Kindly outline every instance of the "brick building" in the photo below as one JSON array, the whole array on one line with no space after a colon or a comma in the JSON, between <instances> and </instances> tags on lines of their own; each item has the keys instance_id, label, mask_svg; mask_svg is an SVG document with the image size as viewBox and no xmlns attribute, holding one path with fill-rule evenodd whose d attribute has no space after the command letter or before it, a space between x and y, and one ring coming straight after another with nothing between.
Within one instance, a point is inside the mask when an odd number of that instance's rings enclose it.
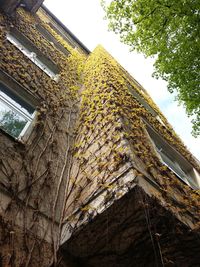
<instances>
[{"instance_id":1,"label":"brick building","mask_svg":"<svg viewBox=\"0 0 200 267\"><path fill-rule=\"evenodd\" d=\"M42 1L1 0L0 31L0 214L0 266L61 266L65 267L94 266L102 267L155 266L199 266L200 241L199 236L199 206L200 170L199 163L189 152L143 87L100 46L91 52L48 10L42 5Z\"/></svg>"}]
</instances>

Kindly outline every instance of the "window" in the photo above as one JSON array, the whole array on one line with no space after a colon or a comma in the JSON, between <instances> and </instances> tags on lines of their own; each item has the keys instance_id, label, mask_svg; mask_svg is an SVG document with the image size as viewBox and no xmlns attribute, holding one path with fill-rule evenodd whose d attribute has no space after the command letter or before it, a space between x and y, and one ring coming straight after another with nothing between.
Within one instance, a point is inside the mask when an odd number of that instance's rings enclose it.
<instances>
[{"instance_id":1,"label":"window","mask_svg":"<svg viewBox=\"0 0 200 267\"><path fill-rule=\"evenodd\" d=\"M62 38L74 48L76 47L73 41L66 33L63 29L54 23L50 22L48 23L51 28L58 34L62 36Z\"/></svg>"},{"instance_id":2,"label":"window","mask_svg":"<svg viewBox=\"0 0 200 267\"><path fill-rule=\"evenodd\" d=\"M16 29L12 29L7 35L7 40L11 42L14 45L25 55L49 76L55 80L59 79L58 78L58 71L59 73L57 66L50 60L41 53L34 45L31 41L18 31Z\"/></svg>"},{"instance_id":3,"label":"window","mask_svg":"<svg viewBox=\"0 0 200 267\"><path fill-rule=\"evenodd\" d=\"M164 122L162 120L159 116L158 114L156 117L156 119L164 126L165 126Z\"/></svg>"},{"instance_id":4,"label":"window","mask_svg":"<svg viewBox=\"0 0 200 267\"><path fill-rule=\"evenodd\" d=\"M0 128L7 133L13 137L17 139L25 139L25 134L27 135L28 130L33 120L36 113L35 110L35 106L34 102L33 97L24 91L22 95L23 89L17 90L17 94L15 90L18 86L16 83L15 88L11 89L8 85L1 81L0 82Z\"/></svg>"},{"instance_id":5,"label":"window","mask_svg":"<svg viewBox=\"0 0 200 267\"><path fill-rule=\"evenodd\" d=\"M157 115L157 114L154 110L145 100L141 95L140 97L140 94L136 92L136 90L130 86L128 87L131 94L137 99L139 103L147 109L152 115L156 117Z\"/></svg>"},{"instance_id":6,"label":"window","mask_svg":"<svg viewBox=\"0 0 200 267\"><path fill-rule=\"evenodd\" d=\"M128 87L130 92L143 107L153 115L151 116L154 116L164 127L165 125L164 123L157 113L146 101L141 95L140 97L140 94L136 92L137 91L133 88L132 87L130 84Z\"/></svg>"},{"instance_id":7,"label":"window","mask_svg":"<svg viewBox=\"0 0 200 267\"><path fill-rule=\"evenodd\" d=\"M43 27L39 24L37 25L36 26L36 27L38 30L43 36L43 37L56 47L57 49L67 56L71 53L70 52L58 42L54 36Z\"/></svg>"},{"instance_id":8,"label":"window","mask_svg":"<svg viewBox=\"0 0 200 267\"><path fill-rule=\"evenodd\" d=\"M175 173L177 177L183 181L185 183L194 189L199 189L200 187L200 177L198 173L188 161L178 152L172 147L154 130L147 122L143 120L145 122L147 131L155 148L160 159L169 169Z\"/></svg>"}]
</instances>

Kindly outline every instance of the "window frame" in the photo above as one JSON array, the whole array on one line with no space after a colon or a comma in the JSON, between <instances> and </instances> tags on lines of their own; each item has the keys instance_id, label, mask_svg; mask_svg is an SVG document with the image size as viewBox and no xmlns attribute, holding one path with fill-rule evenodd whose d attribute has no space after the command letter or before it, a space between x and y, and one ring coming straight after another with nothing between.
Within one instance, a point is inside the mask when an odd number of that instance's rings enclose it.
<instances>
[{"instance_id":1,"label":"window frame","mask_svg":"<svg viewBox=\"0 0 200 267\"><path fill-rule=\"evenodd\" d=\"M142 120L145 126L147 134L153 147L156 154L161 162L175 174L179 179L180 180L195 190L199 190L200 188L200 176L196 169L175 149L149 124L143 117ZM161 148L159 150L159 146L160 144Z\"/></svg>"},{"instance_id":2,"label":"window frame","mask_svg":"<svg viewBox=\"0 0 200 267\"><path fill-rule=\"evenodd\" d=\"M1 96L0 94L0 101L2 101L10 110L14 111L14 113L19 115L27 121L20 133L17 137L14 136L1 127L0 128L1 130L16 140L24 142L25 141L27 141L34 123L37 117L37 113L36 109L39 104L40 100L33 95L30 91L24 88L15 80L9 75L5 73L6 72L0 70L0 84L1 84L5 87L7 91L10 91L10 93L20 99L28 105L34 110L32 114L27 114L16 105L12 103L13 102L9 100L9 98L15 102L16 103L20 105L20 104L14 97L7 94L1 90L7 97Z\"/></svg>"},{"instance_id":3,"label":"window frame","mask_svg":"<svg viewBox=\"0 0 200 267\"><path fill-rule=\"evenodd\" d=\"M48 58L44 55L41 52L25 35L20 32L15 28L11 28L9 32L7 33L6 37L7 41L8 41L24 54L27 57L38 67L43 71L51 78L56 81L58 80L59 70L55 63Z\"/></svg>"},{"instance_id":4,"label":"window frame","mask_svg":"<svg viewBox=\"0 0 200 267\"><path fill-rule=\"evenodd\" d=\"M77 46L67 33L58 25L54 22L53 21L49 21L48 23L51 28L65 40L71 47L75 49L75 48L79 48Z\"/></svg>"},{"instance_id":5,"label":"window frame","mask_svg":"<svg viewBox=\"0 0 200 267\"><path fill-rule=\"evenodd\" d=\"M128 89L131 94L145 109L158 121L165 127L165 123L163 121L160 117L158 113L151 107L143 96L138 92L137 91L134 87L129 84L128 85ZM141 91L144 96L145 92L143 91Z\"/></svg>"},{"instance_id":6,"label":"window frame","mask_svg":"<svg viewBox=\"0 0 200 267\"><path fill-rule=\"evenodd\" d=\"M63 45L59 43L56 39L45 27L40 24L36 24L35 26L39 33L51 44L58 50L64 54L65 56L69 56L70 55L70 51L67 50Z\"/></svg>"}]
</instances>

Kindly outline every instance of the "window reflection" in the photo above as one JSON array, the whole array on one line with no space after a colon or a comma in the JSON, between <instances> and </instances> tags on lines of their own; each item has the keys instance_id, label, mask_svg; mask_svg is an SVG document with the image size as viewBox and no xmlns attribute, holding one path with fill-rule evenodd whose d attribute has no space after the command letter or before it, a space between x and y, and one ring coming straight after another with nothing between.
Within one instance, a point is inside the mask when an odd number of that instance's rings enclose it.
<instances>
[{"instance_id":1,"label":"window reflection","mask_svg":"<svg viewBox=\"0 0 200 267\"><path fill-rule=\"evenodd\" d=\"M25 126L28 121L23 118L23 117L16 113L14 111L7 107L1 102L0 103L0 127L4 130L9 134L16 138L19 136Z\"/></svg>"},{"instance_id":2,"label":"window reflection","mask_svg":"<svg viewBox=\"0 0 200 267\"><path fill-rule=\"evenodd\" d=\"M23 99L20 96L16 95L4 85L5 84L0 83L0 128L12 136L16 138L18 138L23 135L23 134L25 130L29 125L33 119L34 112L34 108L28 103Z\"/></svg>"}]
</instances>

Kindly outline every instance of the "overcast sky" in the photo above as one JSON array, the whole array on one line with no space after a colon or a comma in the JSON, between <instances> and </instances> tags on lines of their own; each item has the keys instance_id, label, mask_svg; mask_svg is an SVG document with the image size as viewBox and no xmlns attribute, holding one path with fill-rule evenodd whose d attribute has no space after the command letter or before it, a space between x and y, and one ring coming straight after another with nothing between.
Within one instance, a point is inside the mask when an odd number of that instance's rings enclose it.
<instances>
[{"instance_id":1,"label":"overcast sky","mask_svg":"<svg viewBox=\"0 0 200 267\"><path fill-rule=\"evenodd\" d=\"M117 60L149 93L175 130L177 134L181 137L188 149L200 160L200 138L197 139L191 136L191 132L192 128L191 123L184 112L184 108L177 105L177 102L173 101L174 97L167 91L166 82L152 78L153 68L153 59L145 59L143 55L132 52L129 52L129 48L123 44L120 43L118 36L111 32L108 32L107 22L103 18L105 15L100 5L100 0L57 0L59 1L51 0L45 0L44 5L54 14L71 30L81 42L92 51L100 43L108 52L114 56Z\"/></svg>"}]
</instances>

